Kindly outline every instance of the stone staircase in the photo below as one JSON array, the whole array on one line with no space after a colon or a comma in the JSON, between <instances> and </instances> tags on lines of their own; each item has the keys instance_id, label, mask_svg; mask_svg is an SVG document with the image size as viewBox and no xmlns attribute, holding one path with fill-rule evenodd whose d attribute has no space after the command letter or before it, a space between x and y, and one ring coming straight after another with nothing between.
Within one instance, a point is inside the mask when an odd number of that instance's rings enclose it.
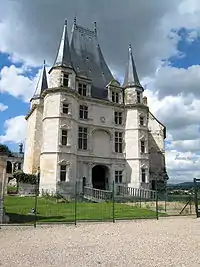
<instances>
[{"instance_id":1,"label":"stone staircase","mask_svg":"<svg viewBox=\"0 0 200 267\"><path fill-rule=\"evenodd\" d=\"M140 201L144 200L148 200L155 201L156 197L156 192L152 190L140 188L135 188L124 186L116 186L115 191L115 201L118 202L122 202L135 201L140 200ZM113 192L112 191L96 189L94 188L85 186L83 192L83 198L89 200L87 201L98 202L111 201L113 196Z\"/></svg>"},{"instance_id":2,"label":"stone staircase","mask_svg":"<svg viewBox=\"0 0 200 267\"><path fill-rule=\"evenodd\" d=\"M89 201L98 203L99 202L111 201L112 199L112 191L104 190L97 189L85 186L84 188L83 197L85 199L89 200Z\"/></svg>"}]
</instances>

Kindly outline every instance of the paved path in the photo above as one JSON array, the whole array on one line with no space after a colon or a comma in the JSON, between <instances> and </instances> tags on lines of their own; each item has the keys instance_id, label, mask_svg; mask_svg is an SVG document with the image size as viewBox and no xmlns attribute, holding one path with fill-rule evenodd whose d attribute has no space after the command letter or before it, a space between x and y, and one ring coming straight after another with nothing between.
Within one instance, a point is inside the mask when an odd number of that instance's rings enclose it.
<instances>
[{"instance_id":1,"label":"paved path","mask_svg":"<svg viewBox=\"0 0 200 267\"><path fill-rule=\"evenodd\" d=\"M193 267L200 266L200 220L193 217L177 217L175 218L163 218L158 221L154 220L134 221L110 223L96 223L90 224L82 223L77 226L69 226L65 225L55 226L41 226L35 229L26 227L22 228L12 227L2 228L0 231L0 266L7 267L25 267L29 266L34 267L61 267L65 266L70 267L79 267L83 266L88 267L104 266L113 267L132 267L136 266L140 267L163 267L167 266L182 267Z\"/></svg>"}]
</instances>

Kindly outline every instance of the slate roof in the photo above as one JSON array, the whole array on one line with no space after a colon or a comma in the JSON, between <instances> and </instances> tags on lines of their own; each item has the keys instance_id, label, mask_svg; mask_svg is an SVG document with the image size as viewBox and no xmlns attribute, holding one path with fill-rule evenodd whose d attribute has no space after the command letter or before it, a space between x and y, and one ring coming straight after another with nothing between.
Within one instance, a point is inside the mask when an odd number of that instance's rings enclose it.
<instances>
[{"instance_id":1,"label":"slate roof","mask_svg":"<svg viewBox=\"0 0 200 267\"><path fill-rule=\"evenodd\" d=\"M109 82L114 79L112 74L103 56L100 46L98 42L97 35L96 23L94 24L94 28L93 30L85 28L77 24L75 19L73 24L70 42L69 41L67 31L67 22L65 21L63 32L58 51L55 62L53 67L62 66L72 68L76 71L77 75L85 77L91 80L92 88L91 92L93 97L107 99L107 89L106 87Z\"/></svg>"}]
</instances>

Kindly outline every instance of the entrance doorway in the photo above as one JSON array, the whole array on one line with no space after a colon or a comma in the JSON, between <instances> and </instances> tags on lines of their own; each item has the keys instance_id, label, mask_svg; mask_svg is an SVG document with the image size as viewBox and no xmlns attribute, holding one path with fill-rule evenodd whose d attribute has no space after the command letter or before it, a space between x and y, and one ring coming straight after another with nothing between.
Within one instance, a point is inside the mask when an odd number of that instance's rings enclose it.
<instances>
[{"instance_id":1,"label":"entrance doorway","mask_svg":"<svg viewBox=\"0 0 200 267\"><path fill-rule=\"evenodd\" d=\"M92 180L93 188L94 188L102 190L106 190L106 182L107 178L106 177L107 171L107 167L102 165L97 165L92 168Z\"/></svg>"}]
</instances>

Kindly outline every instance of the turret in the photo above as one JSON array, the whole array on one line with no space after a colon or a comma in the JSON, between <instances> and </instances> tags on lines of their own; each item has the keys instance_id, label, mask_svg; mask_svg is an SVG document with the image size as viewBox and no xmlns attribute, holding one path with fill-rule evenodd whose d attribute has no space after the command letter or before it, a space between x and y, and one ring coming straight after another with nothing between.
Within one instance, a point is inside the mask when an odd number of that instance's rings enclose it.
<instances>
[{"instance_id":1,"label":"turret","mask_svg":"<svg viewBox=\"0 0 200 267\"><path fill-rule=\"evenodd\" d=\"M58 51L53 65L49 72L50 76L50 78L49 76L50 82L49 87L52 88L58 88L62 87L69 88L74 88L75 86L75 74L71 60L71 55L70 51L68 35L67 28L67 20L65 20L65 21L61 38L58 48Z\"/></svg>"},{"instance_id":2,"label":"turret","mask_svg":"<svg viewBox=\"0 0 200 267\"><path fill-rule=\"evenodd\" d=\"M129 46L128 64L127 68L124 81L123 86L125 90L125 98L124 100L125 104L138 104L142 103L142 94L144 90L141 84L140 83L136 69L136 66L133 57L131 44Z\"/></svg>"},{"instance_id":3,"label":"turret","mask_svg":"<svg viewBox=\"0 0 200 267\"><path fill-rule=\"evenodd\" d=\"M33 96L30 101L31 103L31 109L34 104L39 104L39 103L41 99L42 94L47 88L48 90L48 86L46 70L45 61L44 61L42 70L39 77L37 85L36 84L36 89Z\"/></svg>"}]
</instances>

